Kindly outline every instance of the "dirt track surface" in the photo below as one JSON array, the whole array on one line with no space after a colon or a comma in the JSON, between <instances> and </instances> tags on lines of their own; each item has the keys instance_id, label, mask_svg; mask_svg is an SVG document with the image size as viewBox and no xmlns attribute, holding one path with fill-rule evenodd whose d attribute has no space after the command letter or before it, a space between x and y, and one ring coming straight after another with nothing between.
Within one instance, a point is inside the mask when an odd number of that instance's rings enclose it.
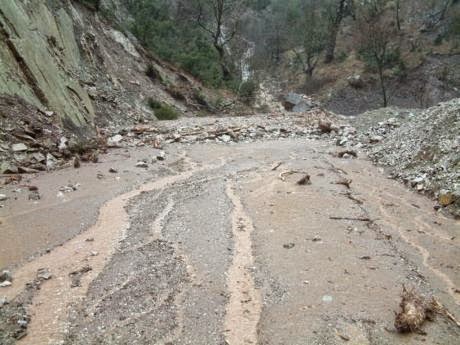
<instances>
[{"instance_id":1,"label":"dirt track surface","mask_svg":"<svg viewBox=\"0 0 460 345\"><path fill-rule=\"evenodd\" d=\"M17 344L258 344L264 345L339 344L459 344L460 329L441 316L425 324L420 334L400 335L394 331L394 311L398 310L402 285L415 288L423 294L433 295L455 315L460 318L460 252L459 223L434 212L431 201L404 188L362 157L358 159L339 159L330 154L335 149L325 142L300 139L279 140L227 145L219 144L170 145L166 162L153 164L147 169L134 168L137 158L152 155L150 149L118 151L103 158L101 164L84 166L77 172L81 188L58 199L54 191L76 174L74 169L36 177L31 183L39 186L45 197L36 204L20 199L7 201L1 215L4 239L0 253L3 266L13 267L13 285L0 290L10 303L0 308L1 322L5 325L22 312L28 315L27 333ZM5 344L14 344L14 324L3 328L0 338ZM53 276L48 280L36 280L39 268L47 268ZM306 174L310 175L311 185L296 184ZM26 261L28 254L44 252L49 247L49 252ZM120 172L112 176L106 172L114 166ZM98 180L94 176L99 170L107 176ZM340 184L344 179L352 181L350 187ZM15 237L15 230L24 232Z\"/></svg>"}]
</instances>

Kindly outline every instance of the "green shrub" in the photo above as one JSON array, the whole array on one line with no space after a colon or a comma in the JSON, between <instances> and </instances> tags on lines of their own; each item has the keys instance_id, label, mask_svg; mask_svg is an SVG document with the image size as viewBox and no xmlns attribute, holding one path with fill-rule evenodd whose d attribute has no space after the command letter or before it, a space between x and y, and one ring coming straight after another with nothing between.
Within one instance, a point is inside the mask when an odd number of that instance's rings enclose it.
<instances>
[{"instance_id":1,"label":"green shrub","mask_svg":"<svg viewBox=\"0 0 460 345\"><path fill-rule=\"evenodd\" d=\"M162 103L158 101L153 99L154 98L150 98L147 100L149 107L153 110L155 110L161 108L162 104Z\"/></svg>"},{"instance_id":2,"label":"green shrub","mask_svg":"<svg viewBox=\"0 0 460 345\"><path fill-rule=\"evenodd\" d=\"M178 118L179 117L179 113L172 107L164 103L162 103L158 101L151 98L150 99L149 97L148 102L149 107L153 110L155 115L158 120L174 120Z\"/></svg>"},{"instance_id":3,"label":"green shrub","mask_svg":"<svg viewBox=\"0 0 460 345\"><path fill-rule=\"evenodd\" d=\"M162 105L159 109L155 110L155 116L156 116L158 120L174 120L178 118L179 116L178 112L173 108L167 105Z\"/></svg>"}]
</instances>

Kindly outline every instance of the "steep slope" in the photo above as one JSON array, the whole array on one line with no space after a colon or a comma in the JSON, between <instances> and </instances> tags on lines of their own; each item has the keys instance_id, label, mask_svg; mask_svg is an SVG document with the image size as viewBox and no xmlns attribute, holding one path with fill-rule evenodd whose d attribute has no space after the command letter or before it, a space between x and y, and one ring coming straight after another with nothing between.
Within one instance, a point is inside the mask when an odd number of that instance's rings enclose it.
<instances>
[{"instance_id":1,"label":"steep slope","mask_svg":"<svg viewBox=\"0 0 460 345\"><path fill-rule=\"evenodd\" d=\"M159 104L166 104L182 115L191 115L204 111L214 111L213 102L221 97L207 89L191 76L168 64L157 59L138 45L134 38L117 30L103 15L78 1L60 0L31 2L17 1L1 1L0 6L0 103L0 159L3 163L0 173L25 172L50 168L55 159L70 157L88 147L95 147L95 143L88 145L87 141L101 134L100 127L113 127L150 120L155 121L154 111L147 105L153 101ZM105 8L121 16L123 8L119 1L104 1ZM52 154L51 160L46 160L47 154ZM24 144L15 147L11 144Z\"/></svg>"}]
</instances>

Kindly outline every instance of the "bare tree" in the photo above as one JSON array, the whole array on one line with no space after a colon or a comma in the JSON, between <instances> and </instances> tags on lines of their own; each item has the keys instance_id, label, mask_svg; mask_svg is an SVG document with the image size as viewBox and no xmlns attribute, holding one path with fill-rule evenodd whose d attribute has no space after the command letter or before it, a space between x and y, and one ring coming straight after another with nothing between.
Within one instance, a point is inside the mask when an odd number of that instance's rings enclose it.
<instances>
[{"instance_id":1,"label":"bare tree","mask_svg":"<svg viewBox=\"0 0 460 345\"><path fill-rule=\"evenodd\" d=\"M321 55L326 46L326 29L323 22L320 17L317 9L312 2L310 5L305 7L303 16L298 26L294 27L297 32L298 33L293 35L298 46L298 42L302 42L301 51L296 46L293 50L296 55L298 61L302 64L304 73L311 78L318 63Z\"/></svg>"},{"instance_id":2,"label":"bare tree","mask_svg":"<svg viewBox=\"0 0 460 345\"><path fill-rule=\"evenodd\" d=\"M396 0L395 7L396 23L398 31L401 31L401 22L400 17L401 7L400 0Z\"/></svg>"},{"instance_id":3,"label":"bare tree","mask_svg":"<svg viewBox=\"0 0 460 345\"><path fill-rule=\"evenodd\" d=\"M326 50L324 62L329 63L334 60L337 38L340 28L342 22L344 18L348 15L354 15L354 5L353 0L334 0L327 4L326 3L326 8L328 24L329 28L328 27L329 35Z\"/></svg>"},{"instance_id":4,"label":"bare tree","mask_svg":"<svg viewBox=\"0 0 460 345\"><path fill-rule=\"evenodd\" d=\"M197 0L198 11L197 12L197 24L208 34L212 41L212 43L219 56L219 60L224 79L231 79L231 71L228 65L226 50L227 46L235 37L237 33L239 19L238 17L240 9L242 8L240 0Z\"/></svg>"},{"instance_id":5,"label":"bare tree","mask_svg":"<svg viewBox=\"0 0 460 345\"><path fill-rule=\"evenodd\" d=\"M369 16L363 16L360 20L358 27L360 33L359 42L359 49L367 64L373 67L375 67L378 73L382 95L383 107L388 106L388 97L385 82L385 69L389 67L392 63L392 57L390 43L395 34L393 27L387 23L381 13L370 12Z\"/></svg>"}]
</instances>

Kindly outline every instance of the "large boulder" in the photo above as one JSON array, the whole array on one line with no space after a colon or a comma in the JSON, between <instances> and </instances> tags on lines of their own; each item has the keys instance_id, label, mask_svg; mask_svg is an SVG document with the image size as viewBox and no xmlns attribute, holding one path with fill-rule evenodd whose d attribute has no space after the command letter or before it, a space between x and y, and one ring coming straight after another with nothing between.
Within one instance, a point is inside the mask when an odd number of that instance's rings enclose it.
<instances>
[{"instance_id":1,"label":"large boulder","mask_svg":"<svg viewBox=\"0 0 460 345\"><path fill-rule=\"evenodd\" d=\"M317 106L312 100L305 95L290 92L283 97L283 105L286 110L298 113L306 112L309 111Z\"/></svg>"}]
</instances>

